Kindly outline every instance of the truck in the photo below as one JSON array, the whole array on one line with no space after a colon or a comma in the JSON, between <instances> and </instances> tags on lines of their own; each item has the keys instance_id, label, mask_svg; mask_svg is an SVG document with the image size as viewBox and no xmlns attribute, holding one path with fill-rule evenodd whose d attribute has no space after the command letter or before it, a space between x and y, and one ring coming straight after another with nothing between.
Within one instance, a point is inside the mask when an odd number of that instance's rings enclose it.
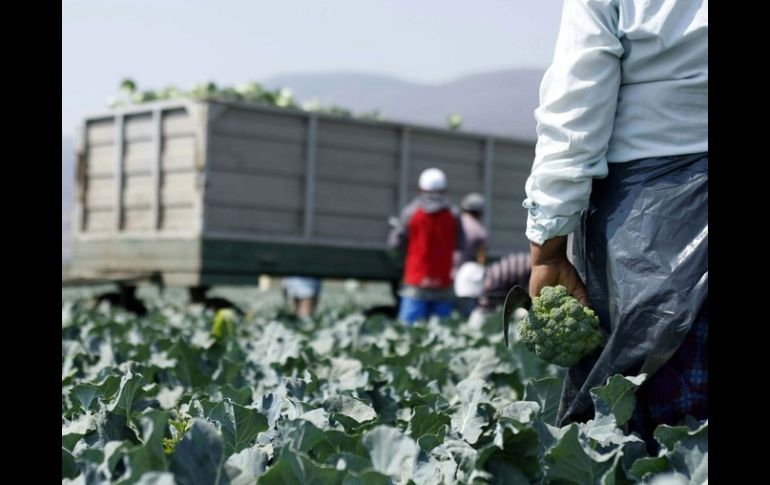
<instances>
[{"instance_id":1,"label":"truck","mask_svg":"<svg viewBox=\"0 0 770 485\"><path fill-rule=\"evenodd\" d=\"M468 192L482 192L488 201L483 220L490 233L490 257L528 248L525 232L524 186L534 154L534 143L516 139L388 121L370 120L239 102L193 99L149 102L84 117L78 141L74 231L69 280L131 282L147 279L169 286L184 286L199 292L213 285L255 285L260 275L293 275L397 282L401 275L401 260L386 248L389 221L416 193L419 173L430 166L440 168L448 175L448 195L455 203Z\"/></svg>"}]
</instances>

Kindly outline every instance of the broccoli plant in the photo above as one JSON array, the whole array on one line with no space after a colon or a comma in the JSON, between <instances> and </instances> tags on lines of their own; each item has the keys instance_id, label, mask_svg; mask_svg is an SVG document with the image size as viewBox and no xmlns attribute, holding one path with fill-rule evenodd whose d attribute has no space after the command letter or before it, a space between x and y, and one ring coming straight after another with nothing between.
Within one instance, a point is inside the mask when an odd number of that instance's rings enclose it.
<instances>
[{"instance_id":1,"label":"broccoli plant","mask_svg":"<svg viewBox=\"0 0 770 485\"><path fill-rule=\"evenodd\" d=\"M163 450L165 454L169 455L173 454L177 445L181 440L185 432L190 429L192 422L192 418L184 413L178 413L177 418L168 420L171 426L172 434L171 438L164 437L162 440Z\"/></svg>"},{"instance_id":2,"label":"broccoli plant","mask_svg":"<svg viewBox=\"0 0 770 485\"><path fill-rule=\"evenodd\" d=\"M232 309L223 308L216 313L211 330L211 335L217 339L220 339L226 336L230 336L234 334L234 328L236 316Z\"/></svg>"},{"instance_id":3,"label":"broccoli plant","mask_svg":"<svg viewBox=\"0 0 770 485\"><path fill-rule=\"evenodd\" d=\"M521 340L529 350L548 362L565 367L570 367L602 345L604 338L598 318L593 310L580 304L576 299L568 294L564 286L559 285L554 287L543 287L539 297L533 298L532 307L527 316L519 322L519 332Z\"/></svg>"}]
</instances>

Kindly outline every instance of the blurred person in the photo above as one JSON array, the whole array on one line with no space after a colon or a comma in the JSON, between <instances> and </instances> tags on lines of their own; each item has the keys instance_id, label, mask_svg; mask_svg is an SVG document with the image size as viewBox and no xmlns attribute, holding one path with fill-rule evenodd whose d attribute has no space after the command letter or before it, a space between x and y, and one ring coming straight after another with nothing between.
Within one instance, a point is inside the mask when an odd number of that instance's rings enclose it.
<instances>
[{"instance_id":1,"label":"blurred person","mask_svg":"<svg viewBox=\"0 0 770 485\"><path fill-rule=\"evenodd\" d=\"M485 202L483 195L476 193L471 193L462 198L460 205L461 212L460 218L464 236L464 244L455 252L455 271L459 269L464 263L473 261L483 265L486 263L487 242L487 231L483 223L483 217Z\"/></svg>"},{"instance_id":2,"label":"blurred person","mask_svg":"<svg viewBox=\"0 0 770 485\"><path fill-rule=\"evenodd\" d=\"M460 217L464 238L464 244L454 252L454 263L452 275L455 280L455 293L457 310L465 318L469 317L476 304L480 291L480 287L486 261L486 254L487 232L482 222L484 207L484 196L475 192L463 197L460 204L461 213Z\"/></svg>"},{"instance_id":3,"label":"blurred person","mask_svg":"<svg viewBox=\"0 0 770 485\"><path fill-rule=\"evenodd\" d=\"M590 390L615 374L648 376L636 393L638 403L629 427L646 441L651 454L658 448L652 432L660 424L681 424L687 415L703 421L708 415L708 0L639 2L631 0L565 0L553 62L546 72L540 88L540 104L536 111L538 141L532 170L526 184L527 229L533 264L529 293L536 297L544 286L564 285L572 295L595 310L609 338L605 346L567 371L557 418L558 427L594 418ZM574 232L574 266L567 256L567 235Z\"/></svg>"},{"instance_id":4,"label":"blurred person","mask_svg":"<svg viewBox=\"0 0 770 485\"><path fill-rule=\"evenodd\" d=\"M308 318L312 316L317 305L318 299L321 289L321 280L317 278L307 277L291 276L283 279L282 284L285 296L296 316L302 318Z\"/></svg>"},{"instance_id":5,"label":"blurred person","mask_svg":"<svg viewBox=\"0 0 770 485\"><path fill-rule=\"evenodd\" d=\"M416 321L429 318L434 315L440 318L448 317L452 312L454 294L452 284L453 257L455 250L463 245L463 233L458 212L450 203L446 196L447 180L444 172L436 168L430 168L423 171L419 177L418 183L420 194L403 209L398 222L389 235L388 246L393 249L406 250L402 288L400 294L399 320L408 325L413 325Z\"/></svg>"}]
</instances>

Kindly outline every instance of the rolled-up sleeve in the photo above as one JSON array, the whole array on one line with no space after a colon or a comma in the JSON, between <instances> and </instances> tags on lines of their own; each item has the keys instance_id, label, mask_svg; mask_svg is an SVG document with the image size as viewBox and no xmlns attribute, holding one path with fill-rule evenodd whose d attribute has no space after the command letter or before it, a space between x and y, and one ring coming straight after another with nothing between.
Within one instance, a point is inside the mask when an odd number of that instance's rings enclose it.
<instances>
[{"instance_id":1,"label":"rolled-up sleeve","mask_svg":"<svg viewBox=\"0 0 770 485\"><path fill-rule=\"evenodd\" d=\"M391 230L388 236L387 245L389 249L405 249L407 245L409 233L408 232L409 223L418 206L417 200L411 202L405 207L403 208L399 218L399 224Z\"/></svg>"},{"instance_id":2,"label":"rolled-up sleeve","mask_svg":"<svg viewBox=\"0 0 770 485\"><path fill-rule=\"evenodd\" d=\"M554 237L571 233L577 225L581 214L587 207L593 178L601 178L607 175L606 154L613 127L621 76L621 58L624 49L617 35L618 9L614 1L565 0L553 63L546 72L540 87L540 104L535 113L538 139L532 171L526 183L526 198L523 204L528 210L526 236L538 245Z\"/></svg>"}]
</instances>

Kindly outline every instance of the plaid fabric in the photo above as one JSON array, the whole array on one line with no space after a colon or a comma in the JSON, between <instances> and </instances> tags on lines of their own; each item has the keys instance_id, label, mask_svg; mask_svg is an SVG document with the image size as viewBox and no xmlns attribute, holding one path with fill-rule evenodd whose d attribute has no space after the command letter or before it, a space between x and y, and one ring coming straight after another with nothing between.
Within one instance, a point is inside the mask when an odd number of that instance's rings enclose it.
<instances>
[{"instance_id":1,"label":"plaid fabric","mask_svg":"<svg viewBox=\"0 0 770 485\"><path fill-rule=\"evenodd\" d=\"M708 311L706 302L692 326L685 340L669 361L643 384L637 392L637 408L629 429L638 433L647 443L652 453L657 453L657 445L653 436L654 429L661 424L676 425L681 423L688 415L700 420L708 419Z\"/></svg>"},{"instance_id":2,"label":"plaid fabric","mask_svg":"<svg viewBox=\"0 0 770 485\"><path fill-rule=\"evenodd\" d=\"M490 311L494 310L498 305L502 305L508 292L513 286L518 285L522 286L527 290L532 269L531 262L531 255L527 252L509 254L487 267L485 274L482 294L479 299L479 305L484 309Z\"/></svg>"}]
</instances>

